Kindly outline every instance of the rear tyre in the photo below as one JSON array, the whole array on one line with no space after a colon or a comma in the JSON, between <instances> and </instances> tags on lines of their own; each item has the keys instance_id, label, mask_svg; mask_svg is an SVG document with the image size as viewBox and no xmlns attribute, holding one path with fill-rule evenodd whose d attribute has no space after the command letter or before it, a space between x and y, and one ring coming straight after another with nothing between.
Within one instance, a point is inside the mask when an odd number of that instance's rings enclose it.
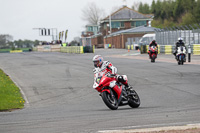
<instances>
[{"instance_id":1,"label":"rear tyre","mask_svg":"<svg viewBox=\"0 0 200 133\"><path fill-rule=\"evenodd\" d=\"M102 98L104 102L107 106L109 108L112 110L114 110L118 109L118 104L117 100L115 96L112 97L111 94L106 91L105 90L102 94Z\"/></svg>"},{"instance_id":2,"label":"rear tyre","mask_svg":"<svg viewBox=\"0 0 200 133\"><path fill-rule=\"evenodd\" d=\"M138 108L140 105L140 99L138 95L135 90L131 90L131 95L129 95L129 99L128 103L130 107L134 108Z\"/></svg>"}]
</instances>

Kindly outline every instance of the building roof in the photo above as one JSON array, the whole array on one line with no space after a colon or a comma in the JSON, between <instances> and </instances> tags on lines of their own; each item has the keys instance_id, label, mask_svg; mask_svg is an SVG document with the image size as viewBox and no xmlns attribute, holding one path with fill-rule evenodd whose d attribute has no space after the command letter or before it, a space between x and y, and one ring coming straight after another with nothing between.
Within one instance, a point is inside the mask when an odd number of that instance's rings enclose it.
<instances>
[{"instance_id":1,"label":"building roof","mask_svg":"<svg viewBox=\"0 0 200 133\"><path fill-rule=\"evenodd\" d=\"M148 15L146 15L138 12L126 6L122 7L124 8L121 8L115 12L111 14L111 19L114 20L123 20L138 19L145 19L149 20L152 18ZM109 20L109 16L105 18L104 17L103 21L108 20Z\"/></svg>"},{"instance_id":2,"label":"building roof","mask_svg":"<svg viewBox=\"0 0 200 133\"><path fill-rule=\"evenodd\" d=\"M154 33L156 29L157 29L159 28L152 27L142 26L138 26L140 27L130 28L132 29L123 30L115 32L114 32L111 34L106 37L116 36L115 35L125 34L138 33Z\"/></svg>"}]
</instances>

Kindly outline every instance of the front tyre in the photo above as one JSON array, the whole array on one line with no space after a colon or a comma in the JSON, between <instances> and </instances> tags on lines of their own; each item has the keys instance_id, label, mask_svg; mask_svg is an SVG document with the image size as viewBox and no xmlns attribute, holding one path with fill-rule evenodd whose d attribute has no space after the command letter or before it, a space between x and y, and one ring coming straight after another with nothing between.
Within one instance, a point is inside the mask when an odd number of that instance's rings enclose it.
<instances>
[{"instance_id":1,"label":"front tyre","mask_svg":"<svg viewBox=\"0 0 200 133\"><path fill-rule=\"evenodd\" d=\"M105 90L102 94L102 98L104 102L107 106L109 108L112 110L114 110L118 109L118 104L117 100L115 96L112 97L111 94L106 91Z\"/></svg>"},{"instance_id":2,"label":"front tyre","mask_svg":"<svg viewBox=\"0 0 200 133\"><path fill-rule=\"evenodd\" d=\"M156 56L154 54L151 58L151 62L154 63L155 61Z\"/></svg>"},{"instance_id":3,"label":"front tyre","mask_svg":"<svg viewBox=\"0 0 200 133\"><path fill-rule=\"evenodd\" d=\"M128 103L130 107L134 108L138 108L140 105L140 99L138 95L135 90L131 90L131 94L129 95L129 99Z\"/></svg>"}]
</instances>

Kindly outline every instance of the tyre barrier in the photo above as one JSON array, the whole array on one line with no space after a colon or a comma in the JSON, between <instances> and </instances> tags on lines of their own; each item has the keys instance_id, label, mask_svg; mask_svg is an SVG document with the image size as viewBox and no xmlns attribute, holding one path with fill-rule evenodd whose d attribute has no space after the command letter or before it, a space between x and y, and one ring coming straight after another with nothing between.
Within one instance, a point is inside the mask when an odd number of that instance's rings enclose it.
<instances>
[{"instance_id":1,"label":"tyre barrier","mask_svg":"<svg viewBox=\"0 0 200 133\"><path fill-rule=\"evenodd\" d=\"M134 50L134 46L135 45L127 45L127 49L130 50ZM138 49L136 48L135 48L136 51Z\"/></svg>"},{"instance_id":2,"label":"tyre barrier","mask_svg":"<svg viewBox=\"0 0 200 133\"><path fill-rule=\"evenodd\" d=\"M200 44L194 44L192 50L193 50L193 54L196 55L200 55Z\"/></svg>"},{"instance_id":3,"label":"tyre barrier","mask_svg":"<svg viewBox=\"0 0 200 133\"><path fill-rule=\"evenodd\" d=\"M83 52L83 46L65 46L67 47L62 47L60 48L60 52L69 53L75 53L82 54Z\"/></svg>"},{"instance_id":4,"label":"tyre barrier","mask_svg":"<svg viewBox=\"0 0 200 133\"><path fill-rule=\"evenodd\" d=\"M172 45L165 45L165 54L172 54L173 53L172 50Z\"/></svg>"},{"instance_id":5,"label":"tyre barrier","mask_svg":"<svg viewBox=\"0 0 200 133\"><path fill-rule=\"evenodd\" d=\"M84 54L85 53L94 53L94 48L96 47L94 45L92 46L87 46L83 47Z\"/></svg>"}]
</instances>

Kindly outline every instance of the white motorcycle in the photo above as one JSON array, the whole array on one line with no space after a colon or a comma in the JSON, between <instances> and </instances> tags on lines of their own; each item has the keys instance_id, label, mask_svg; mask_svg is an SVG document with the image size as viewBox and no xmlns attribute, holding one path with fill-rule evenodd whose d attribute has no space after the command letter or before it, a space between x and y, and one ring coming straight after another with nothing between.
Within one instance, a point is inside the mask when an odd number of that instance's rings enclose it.
<instances>
[{"instance_id":1,"label":"white motorcycle","mask_svg":"<svg viewBox=\"0 0 200 133\"><path fill-rule=\"evenodd\" d=\"M176 55L178 63L178 65L183 65L184 63L185 61L186 63L186 47L185 46L181 46L179 47L178 47L177 51L177 55Z\"/></svg>"}]
</instances>

